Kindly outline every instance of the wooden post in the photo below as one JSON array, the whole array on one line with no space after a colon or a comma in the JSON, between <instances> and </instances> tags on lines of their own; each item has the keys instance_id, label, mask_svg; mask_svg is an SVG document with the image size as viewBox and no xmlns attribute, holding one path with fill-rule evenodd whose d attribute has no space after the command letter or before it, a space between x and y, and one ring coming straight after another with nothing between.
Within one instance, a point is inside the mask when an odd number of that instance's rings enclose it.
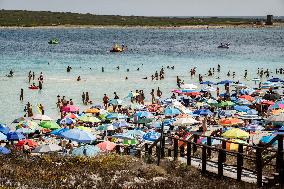
<instances>
[{"instance_id":1,"label":"wooden post","mask_svg":"<svg viewBox=\"0 0 284 189\"><path fill-rule=\"evenodd\" d=\"M174 160L177 160L178 156L178 139L175 138L174 141Z\"/></svg>"},{"instance_id":2,"label":"wooden post","mask_svg":"<svg viewBox=\"0 0 284 189\"><path fill-rule=\"evenodd\" d=\"M263 165L262 158L261 150L260 148L256 148L256 163L257 179L257 185L258 187L262 187L262 163Z\"/></svg>"},{"instance_id":3,"label":"wooden post","mask_svg":"<svg viewBox=\"0 0 284 189\"><path fill-rule=\"evenodd\" d=\"M170 149L168 149L168 157L171 157L172 156L171 153L172 150Z\"/></svg>"},{"instance_id":4,"label":"wooden post","mask_svg":"<svg viewBox=\"0 0 284 189\"><path fill-rule=\"evenodd\" d=\"M180 148L180 157L184 157L184 154L185 150L183 144Z\"/></svg>"},{"instance_id":5,"label":"wooden post","mask_svg":"<svg viewBox=\"0 0 284 189\"><path fill-rule=\"evenodd\" d=\"M277 166L277 170L279 174L279 182L281 187L283 186L284 182L284 166L283 157L284 159L283 154L284 156L283 147L283 137L282 135L278 135L278 145L277 160L276 164Z\"/></svg>"},{"instance_id":6,"label":"wooden post","mask_svg":"<svg viewBox=\"0 0 284 189\"><path fill-rule=\"evenodd\" d=\"M193 148L193 152L194 154L197 150L197 146L196 143L197 145L198 135L194 134L194 138L193 143L194 141Z\"/></svg>"},{"instance_id":7,"label":"wooden post","mask_svg":"<svg viewBox=\"0 0 284 189\"><path fill-rule=\"evenodd\" d=\"M207 156L206 151L206 146L203 146L202 149L202 172L201 170L202 174L206 173L206 165L207 161L206 163Z\"/></svg>"},{"instance_id":8,"label":"wooden post","mask_svg":"<svg viewBox=\"0 0 284 189\"><path fill-rule=\"evenodd\" d=\"M127 145L124 149L124 153L125 155L129 155L130 154L130 150L128 146Z\"/></svg>"},{"instance_id":9,"label":"wooden post","mask_svg":"<svg viewBox=\"0 0 284 189\"><path fill-rule=\"evenodd\" d=\"M137 149L136 153L136 157L141 158L141 149Z\"/></svg>"},{"instance_id":10,"label":"wooden post","mask_svg":"<svg viewBox=\"0 0 284 189\"><path fill-rule=\"evenodd\" d=\"M242 170L243 162L243 144L239 144L238 147L237 162L237 180L240 181L241 181Z\"/></svg>"},{"instance_id":11,"label":"wooden post","mask_svg":"<svg viewBox=\"0 0 284 189\"><path fill-rule=\"evenodd\" d=\"M162 137L161 146L161 158L164 158L165 156L165 136Z\"/></svg>"},{"instance_id":12,"label":"wooden post","mask_svg":"<svg viewBox=\"0 0 284 189\"><path fill-rule=\"evenodd\" d=\"M116 147L116 153L119 154L120 154L120 145L116 145L115 149Z\"/></svg>"},{"instance_id":13,"label":"wooden post","mask_svg":"<svg viewBox=\"0 0 284 189\"><path fill-rule=\"evenodd\" d=\"M145 153L149 154L148 153L148 148L149 150L148 143L145 143Z\"/></svg>"},{"instance_id":14,"label":"wooden post","mask_svg":"<svg viewBox=\"0 0 284 189\"><path fill-rule=\"evenodd\" d=\"M225 152L226 148L226 142L224 141L222 141L222 149L219 149L218 160L218 176L221 177L223 176L223 163L225 162L226 158L226 150Z\"/></svg>"},{"instance_id":15,"label":"wooden post","mask_svg":"<svg viewBox=\"0 0 284 189\"><path fill-rule=\"evenodd\" d=\"M187 165L191 165L191 142L187 142Z\"/></svg>"},{"instance_id":16,"label":"wooden post","mask_svg":"<svg viewBox=\"0 0 284 189\"><path fill-rule=\"evenodd\" d=\"M207 144L209 147L208 149L207 147L207 152L208 158L211 158L211 148L210 148L212 145L212 140L210 136L208 136L207 139Z\"/></svg>"}]
</instances>

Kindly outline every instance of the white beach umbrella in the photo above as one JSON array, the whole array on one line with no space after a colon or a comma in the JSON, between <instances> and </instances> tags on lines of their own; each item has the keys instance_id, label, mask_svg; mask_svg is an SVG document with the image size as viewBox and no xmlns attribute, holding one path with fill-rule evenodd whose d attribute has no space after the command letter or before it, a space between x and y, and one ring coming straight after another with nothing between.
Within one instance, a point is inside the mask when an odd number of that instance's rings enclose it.
<instances>
[{"instance_id":1,"label":"white beach umbrella","mask_svg":"<svg viewBox=\"0 0 284 189\"><path fill-rule=\"evenodd\" d=\"M36 114L38 115L36 115L31 119L36 120L48 121L52 121L53 119L46 115Z\"/></svg>"},{"instance_id":2,"label":"white beach umbrella","mask_svg":"<svg viewBox=\"0 0 284 189\"><path fill-rule=\"evenodd\" d=\"M62 147L57 145L58 144L45 144L43 145L42 145L34 149L32 152L37 153L45 153L59 151L63 148Z\"/></svg>"}]
</instances>

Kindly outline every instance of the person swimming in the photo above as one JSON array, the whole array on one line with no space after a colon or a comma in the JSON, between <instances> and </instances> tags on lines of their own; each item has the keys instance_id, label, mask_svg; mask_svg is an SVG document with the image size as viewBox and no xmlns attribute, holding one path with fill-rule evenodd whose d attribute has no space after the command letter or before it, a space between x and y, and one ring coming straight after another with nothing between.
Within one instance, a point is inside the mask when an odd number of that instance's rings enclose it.
<instances>
[{"instance_id":1,"label":"person swimming","mask_svg":"<svg viewBox=\"0 0 284 189\"><path fill-rule=\"evenodd\" d=\"M77 81L81 81L81 77L79 76L78 75Z\"/></svg>"}]
</instances>

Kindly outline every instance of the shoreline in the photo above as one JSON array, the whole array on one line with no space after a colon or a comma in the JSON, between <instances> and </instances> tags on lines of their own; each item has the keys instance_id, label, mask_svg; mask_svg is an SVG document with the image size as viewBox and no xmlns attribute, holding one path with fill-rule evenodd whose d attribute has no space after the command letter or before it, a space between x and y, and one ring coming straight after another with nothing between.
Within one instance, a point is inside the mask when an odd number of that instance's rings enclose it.
<instances>
[{"instance_id":1,"label":"shoreline","mask_svg":"<svg viewBox=\"0 0 284 189\"><path fill-rule=\"evenodd\" d=\"M226 29L239 28L237 29L244 28L255 28L259 29L268 28L284 28L284 23L276 23L273 25L261 25L253 24L233 25L194 25L174 26L129 26L109 25L105 25L107 26L101 25L69 25L39 26L0 26L0 29L66 29L88 29L86 28L93 29L113 29L117 28L124 29L132 29L130 28L137 29L135 28L144 29Z\"/></svg>"}]
</instances>

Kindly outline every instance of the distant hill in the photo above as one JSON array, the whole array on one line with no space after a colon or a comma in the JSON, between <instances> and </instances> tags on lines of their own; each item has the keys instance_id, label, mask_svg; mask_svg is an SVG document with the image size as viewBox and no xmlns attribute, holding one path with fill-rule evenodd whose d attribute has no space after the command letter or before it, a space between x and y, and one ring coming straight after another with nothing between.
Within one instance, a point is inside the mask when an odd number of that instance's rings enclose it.
<instances>
[{"instance_id":1,"label":"distant hill","mask_svg":"<svg viewBox=\"0 0 284 189\"><path fill-rule=\"evenodd\" d=\"M199 18L193 17L189 18L173 17L154 17L132 16L105 15L82 14L66 12L64 13L60 12L38 11L7 10L0 10L0 26L18 26L22 27L45 26L73 25L94 26L166 26L180 26L203 25L234 25L251 24L256 22L258 20L247 18L220 18L216 17L206 18Z\"/></svg>"}]
</instances>

